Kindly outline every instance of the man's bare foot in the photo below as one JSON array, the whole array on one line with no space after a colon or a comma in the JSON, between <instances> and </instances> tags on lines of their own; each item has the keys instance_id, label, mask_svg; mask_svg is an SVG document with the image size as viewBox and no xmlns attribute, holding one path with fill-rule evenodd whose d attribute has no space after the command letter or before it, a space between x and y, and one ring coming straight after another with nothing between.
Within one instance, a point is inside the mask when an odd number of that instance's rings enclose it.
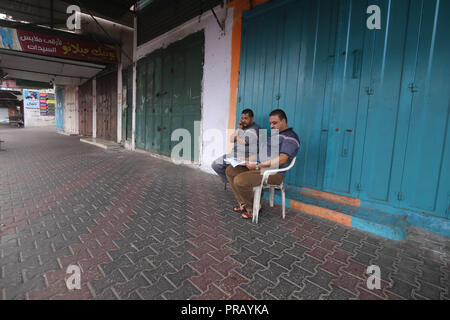
<instances>
[{"instance_id":1,"label":"man's bare foot","mask_svg":"<svg viewBox=\"0 0 450 320\"><path fill-rule=\"evenodd\" d=\"M240 205L233 208L233 211L236 212L240 212L245 211L245 206L244 204L240 204Z\"/></svg>"}]
</instances>

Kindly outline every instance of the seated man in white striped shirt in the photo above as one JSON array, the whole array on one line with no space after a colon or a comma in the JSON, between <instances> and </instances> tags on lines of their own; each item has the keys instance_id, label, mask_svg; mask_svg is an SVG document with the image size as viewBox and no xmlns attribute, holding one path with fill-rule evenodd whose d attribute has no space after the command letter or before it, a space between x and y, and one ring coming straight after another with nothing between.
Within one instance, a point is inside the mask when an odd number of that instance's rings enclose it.
<instances>
[{"instance_id":1,"label":"seated man in white striped shirt","mask_svg":"<svg viewBox=\"0 0 450 320\"><path fill-rule=\"evenodd\" d=\"M211 164L212 168L222 179L226 184L227 180L225 173L226 168L231 164L224 161L228 157L239 159L243 157L248 158L252 154L256 154L258 149L255 149L259 143L258 138L260 127L254 121L254 115L252 109L244 109L241 114L241 119L238 124L238 127L230 138L230 142L234 143L233 149L231 153L220 157ZM254 139L249 139L252 135ZM249 146L251 142L252 146Z\"/></svg>"}]
</instances>

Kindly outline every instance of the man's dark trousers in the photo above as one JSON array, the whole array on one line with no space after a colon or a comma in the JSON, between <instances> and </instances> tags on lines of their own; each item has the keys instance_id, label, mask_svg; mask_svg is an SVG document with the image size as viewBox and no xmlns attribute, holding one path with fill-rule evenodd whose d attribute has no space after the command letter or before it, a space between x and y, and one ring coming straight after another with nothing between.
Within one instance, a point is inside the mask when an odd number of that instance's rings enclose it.
<instances>
[{"instance_id":1,"label":"man's dark trousers","mask_svg":"<svg viewBox=\"0 0 450 320\"><path fill-rule=\"evenodd\" d=\"M223 155L214 161L211 166L212 166L212 168L221 178L224 182L225 184L228 181L225 173L226 169L226 168L230 165L223 160L228 157L226 156L228 155Z\"/></svg>"}]
</instances>

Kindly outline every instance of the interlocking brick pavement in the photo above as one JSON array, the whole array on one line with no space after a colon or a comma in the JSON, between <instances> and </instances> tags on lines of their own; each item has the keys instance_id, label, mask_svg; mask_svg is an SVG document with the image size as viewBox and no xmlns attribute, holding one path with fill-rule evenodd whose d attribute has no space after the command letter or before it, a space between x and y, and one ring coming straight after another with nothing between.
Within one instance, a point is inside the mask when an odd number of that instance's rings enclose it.
<instances>
[{"instance_id":1,"label":"interlocking brick pavement","mask_svg":"<svg viewBox=\"0 0 450 320\"><path fill-rule=\"evenodd\" d=\"M52 128L21 129L0 127L0 137L6 141L0 160L0 299L247 299L328 299L332 300L363 299L450 299L450 247L448 239L416 229L411 229L407 241L396 242L343 226L334 222L287 209L286 219L282 219L279 205L271 209L265 200L258 225L242 219L230 209L236 204L230 190L224 192L223 185L217 177L193 168L178 165L144 154L122 150L108 151L80 142L78 137L57 135ZM81 270L81 289L70 291L66 285L68 265L78 265ZM368 290L366 269L373 263L381 268L381 289Z\"/></svg>"}]
</instances>

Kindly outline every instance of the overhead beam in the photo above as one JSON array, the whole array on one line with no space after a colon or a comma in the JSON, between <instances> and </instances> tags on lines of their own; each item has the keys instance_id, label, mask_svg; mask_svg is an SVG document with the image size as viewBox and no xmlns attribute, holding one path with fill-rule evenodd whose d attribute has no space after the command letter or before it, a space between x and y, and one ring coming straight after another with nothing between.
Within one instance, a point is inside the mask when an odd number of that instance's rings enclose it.
<instances>
[{"instance_id":1,"label":"overhead beam","mask_svg":"<svg viewBox=\"0 0 450 320\"><path fill-rule=\"evenodd\" d=\"M16 79L23 79L31 81L36 81L41 82L48 83L52 82L57 85L80 85L89 80L85 78L76 78L60 76L47 75L38 73L28 72L17 71L11 70L12 76Z\"/></svg>"},{"instance_id":2,"label":"overhead beam","mask_svg":"<svg viewBox=\"0 0 450 320\"><path fill-rule=\"evenodd\" d=\"M4 3L16 3L20 5L22 7L26 6L38 9L43 9L41 10L48 11L49 9L53 9L52 8L51 4L49 7L44 6L40 6L33 3L28 2L30 1L25 2L16 0L8 0L3 2ZM53 8L54 13L58 13L62 15L67 15L65 11L60 11L57 9ZM30 13L35 13L35 11L31 11ZM49 0L51 1L53 0Z\"/></svg>"},{"instance_id":3,"label":"overhead beam","mask_svg":"<svg viewBox=\"0 0 450 320\"><path fill-rule=\"evenodd\" d=\"M52 30L54 27L54 0L49 0L50 2L50 26Z\"/></svg>"},{"instance_id":4,"label":"overhead beam","mask_svg":"<svg viewBox=\"0 0 450 320\"><path fill-rule=\"evenodd\" d=\"M58 63L76 66L79 67L87 67L95 69L103 70L106 66L101 65L83 62L75 62L74 60L54 58L42 55L28 54L30 53L20 54L19 52L4 50L0 50L0 58L2 56L1 55L5 55L17 57L21 57L29 59L42 61L43 60L45 61Z\"/></svg>"},{"instance_id":5,"label":"overhead beam","mask_svg":"<svg viewBox=\"0 0 450 320\"><path fill-rule=\"evenodd\" d=\"M28 12L16 9L9 8L4 6L0 6L0 8L4 13L12 16L16 20L21 20L26 21L31 23L35 23L37 15L36 12ZM66 14L64 14L65 18Z\"/></svg>"},{"instance_id":6,"label":"overhead beam","mask_svg":"<svg viewBox=\"0 0 450 320\"><path fill-rule=\"evenodd\" d=\"M2 68L6 71L11 71L9 70L25 72L30 73L34 73L47 75L55 77L56 76L61 76L69 78L85 79L89 79L89 77L80 76L62 75L55 75L55 73L51 73L40 71L33 71L16 68L14 68L6 66L2 66Z\"/></svg>"},{"instance_id":7,"label":"overhead beam","mask_svg":"<svg viewBox=\"0 0 450 320\"><path fill-rule=\"evenodd\" d=\"M210 1L211 0L207 0L210 7L210 9L212 12L215 18L217 23L222 31L224 31L224 26L219 20Z\"/></svg>"}]
</instances>

